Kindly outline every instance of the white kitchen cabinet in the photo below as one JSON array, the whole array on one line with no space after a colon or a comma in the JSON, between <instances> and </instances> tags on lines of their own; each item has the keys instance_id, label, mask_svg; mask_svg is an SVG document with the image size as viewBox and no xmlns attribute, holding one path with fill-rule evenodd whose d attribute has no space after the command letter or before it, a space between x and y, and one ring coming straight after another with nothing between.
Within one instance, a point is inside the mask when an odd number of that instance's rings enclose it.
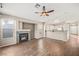
<instances>
[{"instance_id":1,"label":"white kitchen cabinet","mask_svg":"<svg viewBox=\"0 0 79 59\"><path fill-rule=\"evenodd\" d=\"M67 41L67 32L60 31L50 32L52 31L47 31L47 36L46 37L53 39L65 41Z\"/></svg>"}]
</instances>

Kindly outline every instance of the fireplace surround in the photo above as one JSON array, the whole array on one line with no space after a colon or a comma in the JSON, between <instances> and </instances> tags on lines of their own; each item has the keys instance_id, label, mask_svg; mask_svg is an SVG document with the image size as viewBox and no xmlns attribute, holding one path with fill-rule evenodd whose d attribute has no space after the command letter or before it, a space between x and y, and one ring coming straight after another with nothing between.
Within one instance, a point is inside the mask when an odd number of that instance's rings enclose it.
<instances>
[{"instance_id":1,"label":"fireplace surround","mask_svg":"<svg viewBox=\"0 0 79 59\"><path fill-rule=\"evenodd\" d=\"M16 35L17 37L16 36L17 40L17 44L18 43L30 40L30 31L17 31Z\"/></svg>"}]
</instances>

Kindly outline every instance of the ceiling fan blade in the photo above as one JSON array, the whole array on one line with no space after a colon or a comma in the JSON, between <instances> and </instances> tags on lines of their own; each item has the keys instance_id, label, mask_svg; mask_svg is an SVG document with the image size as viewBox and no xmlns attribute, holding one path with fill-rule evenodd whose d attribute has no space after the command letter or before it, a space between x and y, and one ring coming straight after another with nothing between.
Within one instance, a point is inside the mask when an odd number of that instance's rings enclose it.
<instances>
[{"instance_id":1,"label":"ceiling fan blade","mask_svg":"<svg viewBox=\"0 0 79 59\"><path fill-rule=\"evenodd\" d=\"M47 13L53 12L55 10L49 10L51 11L47 11Z\"/></svg>"},{"instance_id":2,"label":"ceiling fan blade","mask_svg":"<svg viewBox=\"0 0 79 59\"><path fill-rule=\"evenodd\" d=\"M37 14L42 12L35 12Z\"/></svg>"}]
</instances>

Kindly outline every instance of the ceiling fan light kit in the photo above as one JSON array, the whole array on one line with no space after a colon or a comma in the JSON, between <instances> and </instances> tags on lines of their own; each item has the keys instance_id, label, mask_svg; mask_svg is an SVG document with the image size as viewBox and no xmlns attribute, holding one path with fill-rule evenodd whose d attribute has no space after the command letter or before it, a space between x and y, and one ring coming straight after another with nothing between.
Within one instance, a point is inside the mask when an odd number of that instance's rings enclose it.
<instances>
[{"instance_id":1,"label":"ceiling fan light kit","mask_svg":"<svg viewBox=\"0 0 79 59\"><path fill-rule=\"evenodd\" d=\"M48 13L45 12L40 15L41 16L49 16Z\"/></svg>"}]
</instances>

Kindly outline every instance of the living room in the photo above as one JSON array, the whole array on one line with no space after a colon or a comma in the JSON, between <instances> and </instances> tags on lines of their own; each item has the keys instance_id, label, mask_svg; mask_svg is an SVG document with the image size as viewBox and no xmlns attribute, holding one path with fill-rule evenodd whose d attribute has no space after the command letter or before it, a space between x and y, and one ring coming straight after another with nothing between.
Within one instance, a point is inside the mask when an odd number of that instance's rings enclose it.
<instances>
[{"instance_id":1,"label":"living room","mask_svg":"<svg viewBox=\"0 0 79 59\"><path fill-rule=\"evenodd\" d=\"M60 56L67 55L65 56L75 55L79 55L78 44L79 46L79 18L78 14L79 8L78 9L79 4L77 3L0 3L0 53L1 51L0 55L8 56L9 55L15 56L19 55L26 56L33 56L31 55L36 56L58 56L62 55ZM23 50L23 52L18 52L22 50ZM35 50L36 52L33 51ZM9 52L11 53L8 53ZM70 53L67 53L68 52Z\"/></svg>"}]
</instances>

